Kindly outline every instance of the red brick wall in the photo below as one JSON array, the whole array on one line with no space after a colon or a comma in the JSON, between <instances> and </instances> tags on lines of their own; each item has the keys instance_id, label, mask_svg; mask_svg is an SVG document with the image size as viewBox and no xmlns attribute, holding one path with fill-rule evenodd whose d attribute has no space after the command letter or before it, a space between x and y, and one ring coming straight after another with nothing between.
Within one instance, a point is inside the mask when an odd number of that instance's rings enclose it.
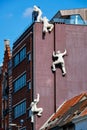
<instances>
[{"instance_id":1,"label":"red brick wall","mask_svg":"<svg viewBox=\"0 0 87 130\"><path fill-rule=\"evenodd\" d=\"M24 72L26 72L27 76L27 80L30 80L28 79L32 77L29 76L29 63L27 59L27 57L15 67L13 67L13 73L12 71L13 76L13 80L17 78L19 76ZM23 43L22 41L20 45L15 48L17 49L14 49L13 54L13 55L16 54L20 49L21 51L21 49L24 45L26 48L26 57L27 55L27 51L28 53L31 49L31 46L32 42L31 45L29 41L30 37L27 37L24 41L23 39ZM13 104L14 104L20 101L20 100L25 98L26 92L27 90L26 85L23 89L14 94L13 99ZM19 99L19 95L21 94L21 96Z\"/></svg>"},{"instance_id":2,"label":"red brick wall","mask_svg":"<svg viewBox=\"0 0 87 130\"><path fill-rule=\"evenodd\" d=\"M0 118L2 115L2 75L0 73ZM0 121L0 128L1 126L1 119Z\"/></svg>"},{"instance_id":3,"label":"red brick wall","mask_svg":"<svg viewBox=\"0 0 87 130\"><path fill-rule=\"evenodd\" d=\"M13 67L13 72L12 70L13 77L13 81L24 72L26 72L26 86L21 89L18 91L14 93L14 92L13 90L12 99L12 104L13 106L20 102L21 101L25 99L26 101L26 106L27 104L26 109L26 114L23 115L15 119L14 118L13 116L13 120L12 122L17 124L20 125L20 120L23 119L24 121L24 126L26 126L26 128L31 130L32 128L32 126L29 118L28 117L28 113L27 109L29 109L32 98L32 90L28 90L27 83L27 81L32 80L32 63L29 63L28 59L27 58L27 53L32 52L32 36L29 35L27 38L23 39L23 41L19 41L21 42L15 47L13 51L13 55L17 54L18 51L21 50L22 47L25 46L26 46L26 58L15 67ZM13 129L15 130L15 126ZM31 73L30 71L31 69Z\"/></svg>"},{"instance_id":4,"label":"red brick wall","mask_svg":"<svg viewBox=\"0 0 87 130\"><path fill-rule=\"evenodd\" d=\"M4 58L3 58L3 66L2 66L2 78L1 78L0 84L1 86L0 86L1 88L0 88L1 94L0 93L1 101L3 97L3 91L2 90L4 90L5 91L5 87L8 87L9 86L9 82L8 82L8 76L7 79L6 79L7 81L6 82L7 82L7 86L6 85L3 87L3 85L2 84L4 80L4 74L5 74L5 72L7 72L7 69L8 69L8 63L11 58L10 46L8 45L6 46L6 49L4 53ZM3 128L6 128L7 127L8 128L9 125L9 113L6 114L6 116L4 114L2 118L2 115L1 115L1 125L0 126L3 126ZM0 101L1 105L3 106L3 109L0 111L0 114L1 114L1 112L3 113L3 111L4 111L9 108L9 97L8 100L4 99L4 101L2 102ZM6 96L8 96L6 95ZM6 84L6 83L5 83ZM2 107L1 107L2 108Z\"/></svg>"}]
</instances>

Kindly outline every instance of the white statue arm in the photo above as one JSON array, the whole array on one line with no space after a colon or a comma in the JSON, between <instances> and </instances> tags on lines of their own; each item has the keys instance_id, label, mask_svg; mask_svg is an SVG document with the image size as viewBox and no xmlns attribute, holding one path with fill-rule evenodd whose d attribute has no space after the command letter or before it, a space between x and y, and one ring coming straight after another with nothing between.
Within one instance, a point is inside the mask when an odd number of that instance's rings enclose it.
<instances>
[{"instance_id":1,"label":"white statue arm","mask_svg":"<svg viewBox=\"0 0 87 130\"><path fill-rule=\"evenodd\" d=\"M63 56L67 54L66 48L63 54L62 52L62 54Z\"/></svg>"},{"instance_id":2,"label":"white statue arm","mask_svg":"<svg viewBox=\"0 0 87 130\"><path fill-rule=\"evenodd\" d=\"M40 97L39 92L37 95L37 100L36 98L38 104Z\"/></svg>"},{"instance_id":3,"label":"white statue arm","mask_svg":"<svg viewBox=\"0 0 87 130\"><path fill-rule=\"evenodd\" d=\"M35 104L35 102L38 103L40 98L40 96L41 95L37 94L37 98L33 100L35 101L33 102L31 102L30 107L33 107Z\"/></svg>"},{"instance_id":4,"label":"white statue arm","mask_svg":"<svg viewBox=\"0 0 87 130\"><path fill-rule=\"evenodd\" d=\"M34 105L34 102L31 102L30 107L31 109Z\"/></svg>"},{"instance_id":5,"label":"white statue arm","mask_svg":"<svg viewBox=\"0 0 87 130\"><path fill-rule=\"evenodd\" d=\"M57 57L54 51L53 52L53 57Z\"/></svg>"}]
</instances>

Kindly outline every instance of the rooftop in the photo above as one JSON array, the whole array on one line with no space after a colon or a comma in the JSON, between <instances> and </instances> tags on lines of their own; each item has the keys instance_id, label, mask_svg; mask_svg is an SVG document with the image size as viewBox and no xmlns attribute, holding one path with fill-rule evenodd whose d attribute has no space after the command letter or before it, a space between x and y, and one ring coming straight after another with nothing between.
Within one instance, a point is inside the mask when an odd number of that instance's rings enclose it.
<instances>
[{"instance_id":1,"label":"rooftop","mask_svg":"<svg viewBox=\"0 0 87 130\"><path fill-rule=\"evenodd\" d=\"M48 129L52 127L57 126L61 127L61 126L66 124L70 122L72 122L72 120L78 117L82 117L86 115L87 115L87 93L81 93L81 94L76 96L69 100L63 103L53 115L46 124L45 126L42 130L46 129L45 128Z\"/></svg>"},{"instance_id":2,"label":"rooftop","mask_svg":"<svg viewBox=\"0 0 87 130\"><path fill-rule=\"evenodd\" d=\"M87 8L84 8L80 9L76 9L66 10L62 10L58 11L50 21L51 22L55 23L55 22L60 24L61 23L68 24L72 24L76 25L74 24L79 25L87 25ZM25 37L28 35L29 35L30 31L32 32L32 27L34 23L31 24L31 25L27 27L24 31L13 44L13 48L14 50L15 46L19 44L24 38Z\"/></svg>"},{"instance_id":3,"label":"rooftop","mask_svg":"<svg viewBox=\"0 0 87 130\"><path fill-rule=\"evenodd\" d=\"M87 25L87 8L83 8L79 9L75 9L67 10L62 10L58 11L52 19L51 21L53 22L57 22L60 23L58 22L62 23L62 22L66 24L76 24L83 25Z\"/></svg>"}]
</instances>

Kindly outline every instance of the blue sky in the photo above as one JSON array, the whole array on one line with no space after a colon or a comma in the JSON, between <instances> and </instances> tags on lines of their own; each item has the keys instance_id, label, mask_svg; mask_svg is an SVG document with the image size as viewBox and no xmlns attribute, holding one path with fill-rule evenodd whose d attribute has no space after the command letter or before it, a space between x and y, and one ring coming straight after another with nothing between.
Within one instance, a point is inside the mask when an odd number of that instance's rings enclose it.
<instances>
[{"instance_id":1,"label":"blue sky","mask_svg":"<svg viewBox=\"0 0 87 130\"><path fill-rule=\"evenodd\" d=\"M49 20L55 15L58 10L68 9L81 8L87 8L87 0L0 0L0 65L3 61L4 53L4 39L8 39L10 40L10 44L11 50L13 45L13 44L16 40L24 31L32 22L32 10L34 5L36 5L40 7L43 13L43 16L46 16Z\"/></svg>"}]
</instances>

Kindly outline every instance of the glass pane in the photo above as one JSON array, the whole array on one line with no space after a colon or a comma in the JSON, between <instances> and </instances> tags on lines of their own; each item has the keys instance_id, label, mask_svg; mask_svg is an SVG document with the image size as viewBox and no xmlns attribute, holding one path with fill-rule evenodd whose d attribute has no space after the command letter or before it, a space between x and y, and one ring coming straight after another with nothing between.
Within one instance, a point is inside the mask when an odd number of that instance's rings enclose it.
<instances>
[{"instance_id":1,"label":"glass pane","mask_svg":"<svg viewBox=\"0 0 87 130\"><path fill-rule=\"evenodd\" d=\"M20 63L26 56L26 48L23 48L20 52Z\"/></svg>"}]
</instances>

